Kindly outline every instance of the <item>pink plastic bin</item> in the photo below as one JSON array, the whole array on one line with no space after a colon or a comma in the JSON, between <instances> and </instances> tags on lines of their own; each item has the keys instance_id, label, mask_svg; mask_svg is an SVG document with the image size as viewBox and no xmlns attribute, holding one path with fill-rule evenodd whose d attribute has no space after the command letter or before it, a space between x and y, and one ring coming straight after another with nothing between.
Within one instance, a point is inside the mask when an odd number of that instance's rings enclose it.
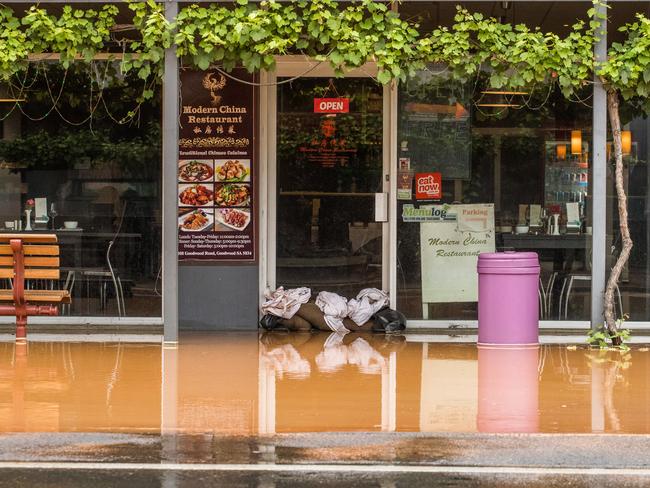
<instances>
[{"instance_id":1,"label":"pink plastic bin","mask_svg":"<svg viewBox=\"0 0 650 488\"><path fill-rule=\"evenodd\" d=\"M521 252L508 251L499 253L484 253L479 255L477 268L479 276L478 311L478 345L526 346L537 345L539 341L539 277L540 269L538 255L532 252Z\"/></svg>"}]
</instances>

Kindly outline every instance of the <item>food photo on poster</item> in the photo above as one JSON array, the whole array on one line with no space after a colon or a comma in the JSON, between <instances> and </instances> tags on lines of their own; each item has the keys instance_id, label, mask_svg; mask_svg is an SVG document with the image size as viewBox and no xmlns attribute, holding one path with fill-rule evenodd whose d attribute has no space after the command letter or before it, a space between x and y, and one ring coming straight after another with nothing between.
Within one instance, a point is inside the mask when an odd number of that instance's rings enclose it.
<instances>
[{"instance_id":1,"label":"food photo on poster","mask_svg":"<svg viewBox=\"0 0 650 488\"><path fill-rule=\"evenodd\" d=\"M246 206L250 204L250 198L251 194L250 189L250 185L246 184L241 184L227 183L225 184L217 184L214 196L214 201L217 206L222 207L235 207Z\"/></svg>"},{"instance_id":2,"label":"food photo on poster","mask_svg":"<svg viewBox=\"0 0 650 488\"><path fill-rule=\"evenodd\" d=\"M250 209L246 208L239 209L233 208L228 208L224 209L216 209L216 219L217 223L215 226L215 231L220 232L218 231L244 230L250 224L251 218L251 214Z\"/></svg>"},{"instance_id":3,"label":"food photo on poster","mask_svg":"<svg viewBox=\"0 0 650 488\"><path fill-rule=\"evenodd\" d=\"M199 182L212 181L214 173L212 161L190 160L185 161L181 160L179 163L179 181L184 182Z\"/></svg>"},{"instance_id":4,"label":"food photo on poster","mask_svg":"<svg viewBox=\"0 0 650 488\"><path fill-rule=\"evenodd\" d=\"M202 184L179 184L179 205L184 206L202 206L211 205L214 200L213 184L200 183Z\"/></svg>"},{"instance_id":5,"label":"food photo on poster","mask_svg":"<svg viewBox=\"0 0 650 488\"><path fill-rule=\"evenodd\" d=\"M211 230L214 220L213 209L189 209L179 215L179 230L186 232L194 232L207 231Z\"/></svg>"},{"instance_id":6,"label":"food photo on poster","mask_svg":"<svg viewBox=\"0 0 650 488\"><path fill-rule=\"evenodd\" d=\"M228 159L230 160L216 160L215 175L217 182L239 182L250 181L250 160Z\"/></svg>"}]
</instances>

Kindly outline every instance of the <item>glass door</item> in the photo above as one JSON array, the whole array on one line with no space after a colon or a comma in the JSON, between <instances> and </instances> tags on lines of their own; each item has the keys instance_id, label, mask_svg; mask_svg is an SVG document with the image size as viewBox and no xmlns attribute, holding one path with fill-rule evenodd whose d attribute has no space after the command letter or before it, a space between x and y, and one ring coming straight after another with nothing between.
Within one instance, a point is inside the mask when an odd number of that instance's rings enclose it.
<instances>
[{"instance_id":1,"label":"glass door","mask_svg":"<svg viewBox=\"0 0 650 488\"><path fill-rule=\"evenodd\" d=\"M383 176L383 87L370 78L356 77L337 78L323 77L299 78L289 82L287 78L278 77L276 108L276 189L275 234L269 237L275 240L275 285L288 287L307 286L315 293L324 289L352 298L364 287L382 288L383 224L376 221L376 201L382 206Z\"/></svg>"}]
</instances>

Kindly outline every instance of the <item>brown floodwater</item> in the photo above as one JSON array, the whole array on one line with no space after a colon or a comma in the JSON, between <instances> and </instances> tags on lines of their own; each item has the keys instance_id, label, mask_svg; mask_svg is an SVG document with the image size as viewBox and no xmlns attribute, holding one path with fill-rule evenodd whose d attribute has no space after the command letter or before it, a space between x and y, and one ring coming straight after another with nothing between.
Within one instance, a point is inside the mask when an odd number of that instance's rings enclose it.
<instances>
[{"instance_id":1,"label":"brown floodwater","mask_svg":"<svg viewBox=\"0 0 650 488\"><path fill-rule=\"evenodd\" d=\"M224 333L207 335L193 334L182 336L178 348L164 348L159 344L68 342L0 343L0 432L61 432L212 433L235 435L336 431L476 432L650 433L650 351L639 346L626 353L592 350L582 346L546 345L530 349L479 349L475 345L432 342L410 342L408 336L361 335Z\"/></svg>"}]
</instances>

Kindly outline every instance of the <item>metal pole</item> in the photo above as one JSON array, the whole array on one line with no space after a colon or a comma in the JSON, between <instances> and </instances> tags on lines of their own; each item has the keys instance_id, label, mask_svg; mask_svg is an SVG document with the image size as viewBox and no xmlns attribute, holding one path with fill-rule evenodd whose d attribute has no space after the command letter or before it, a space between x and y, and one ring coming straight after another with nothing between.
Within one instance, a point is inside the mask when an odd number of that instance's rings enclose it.
<instances>
[{"instance_id":1,"label":"metal pole","mask_svg":"<svg viewBox=\"0 0 650 488\"><path fill-rule=\"evenodd\" d=\"M592 188L592 267L591 320L592 329L603 326L604 294L606 279L607 254L606 247L607 234L606 223L607 169L606 143L607 139L607 106L606 91L596 75L594 81L593 114L593 163ZM606 20L594 49L596 61L605 60L607 55L607 25ZM606 5L598 5L599 11L606 14L607 10Z\"/></svg>"},{"instance_id":2,"label":"metal pole","mask_svg":"<svg viewBox=\"0 0 650 488\"><path fill-rule=\"evenodd\" d=\"M162 145L163 149L162 166L162 278L163 282L162 309L164 333L164 342L178 342L178 298L177 213L176 201L177 189L178 129L179 97L178 60L173 46L165 51L163 84ZM178 4L175 0L171 0L165 3L165 16L167 20L172 21L176 18L178 11Z\"/></svg>"}]
</instances>

